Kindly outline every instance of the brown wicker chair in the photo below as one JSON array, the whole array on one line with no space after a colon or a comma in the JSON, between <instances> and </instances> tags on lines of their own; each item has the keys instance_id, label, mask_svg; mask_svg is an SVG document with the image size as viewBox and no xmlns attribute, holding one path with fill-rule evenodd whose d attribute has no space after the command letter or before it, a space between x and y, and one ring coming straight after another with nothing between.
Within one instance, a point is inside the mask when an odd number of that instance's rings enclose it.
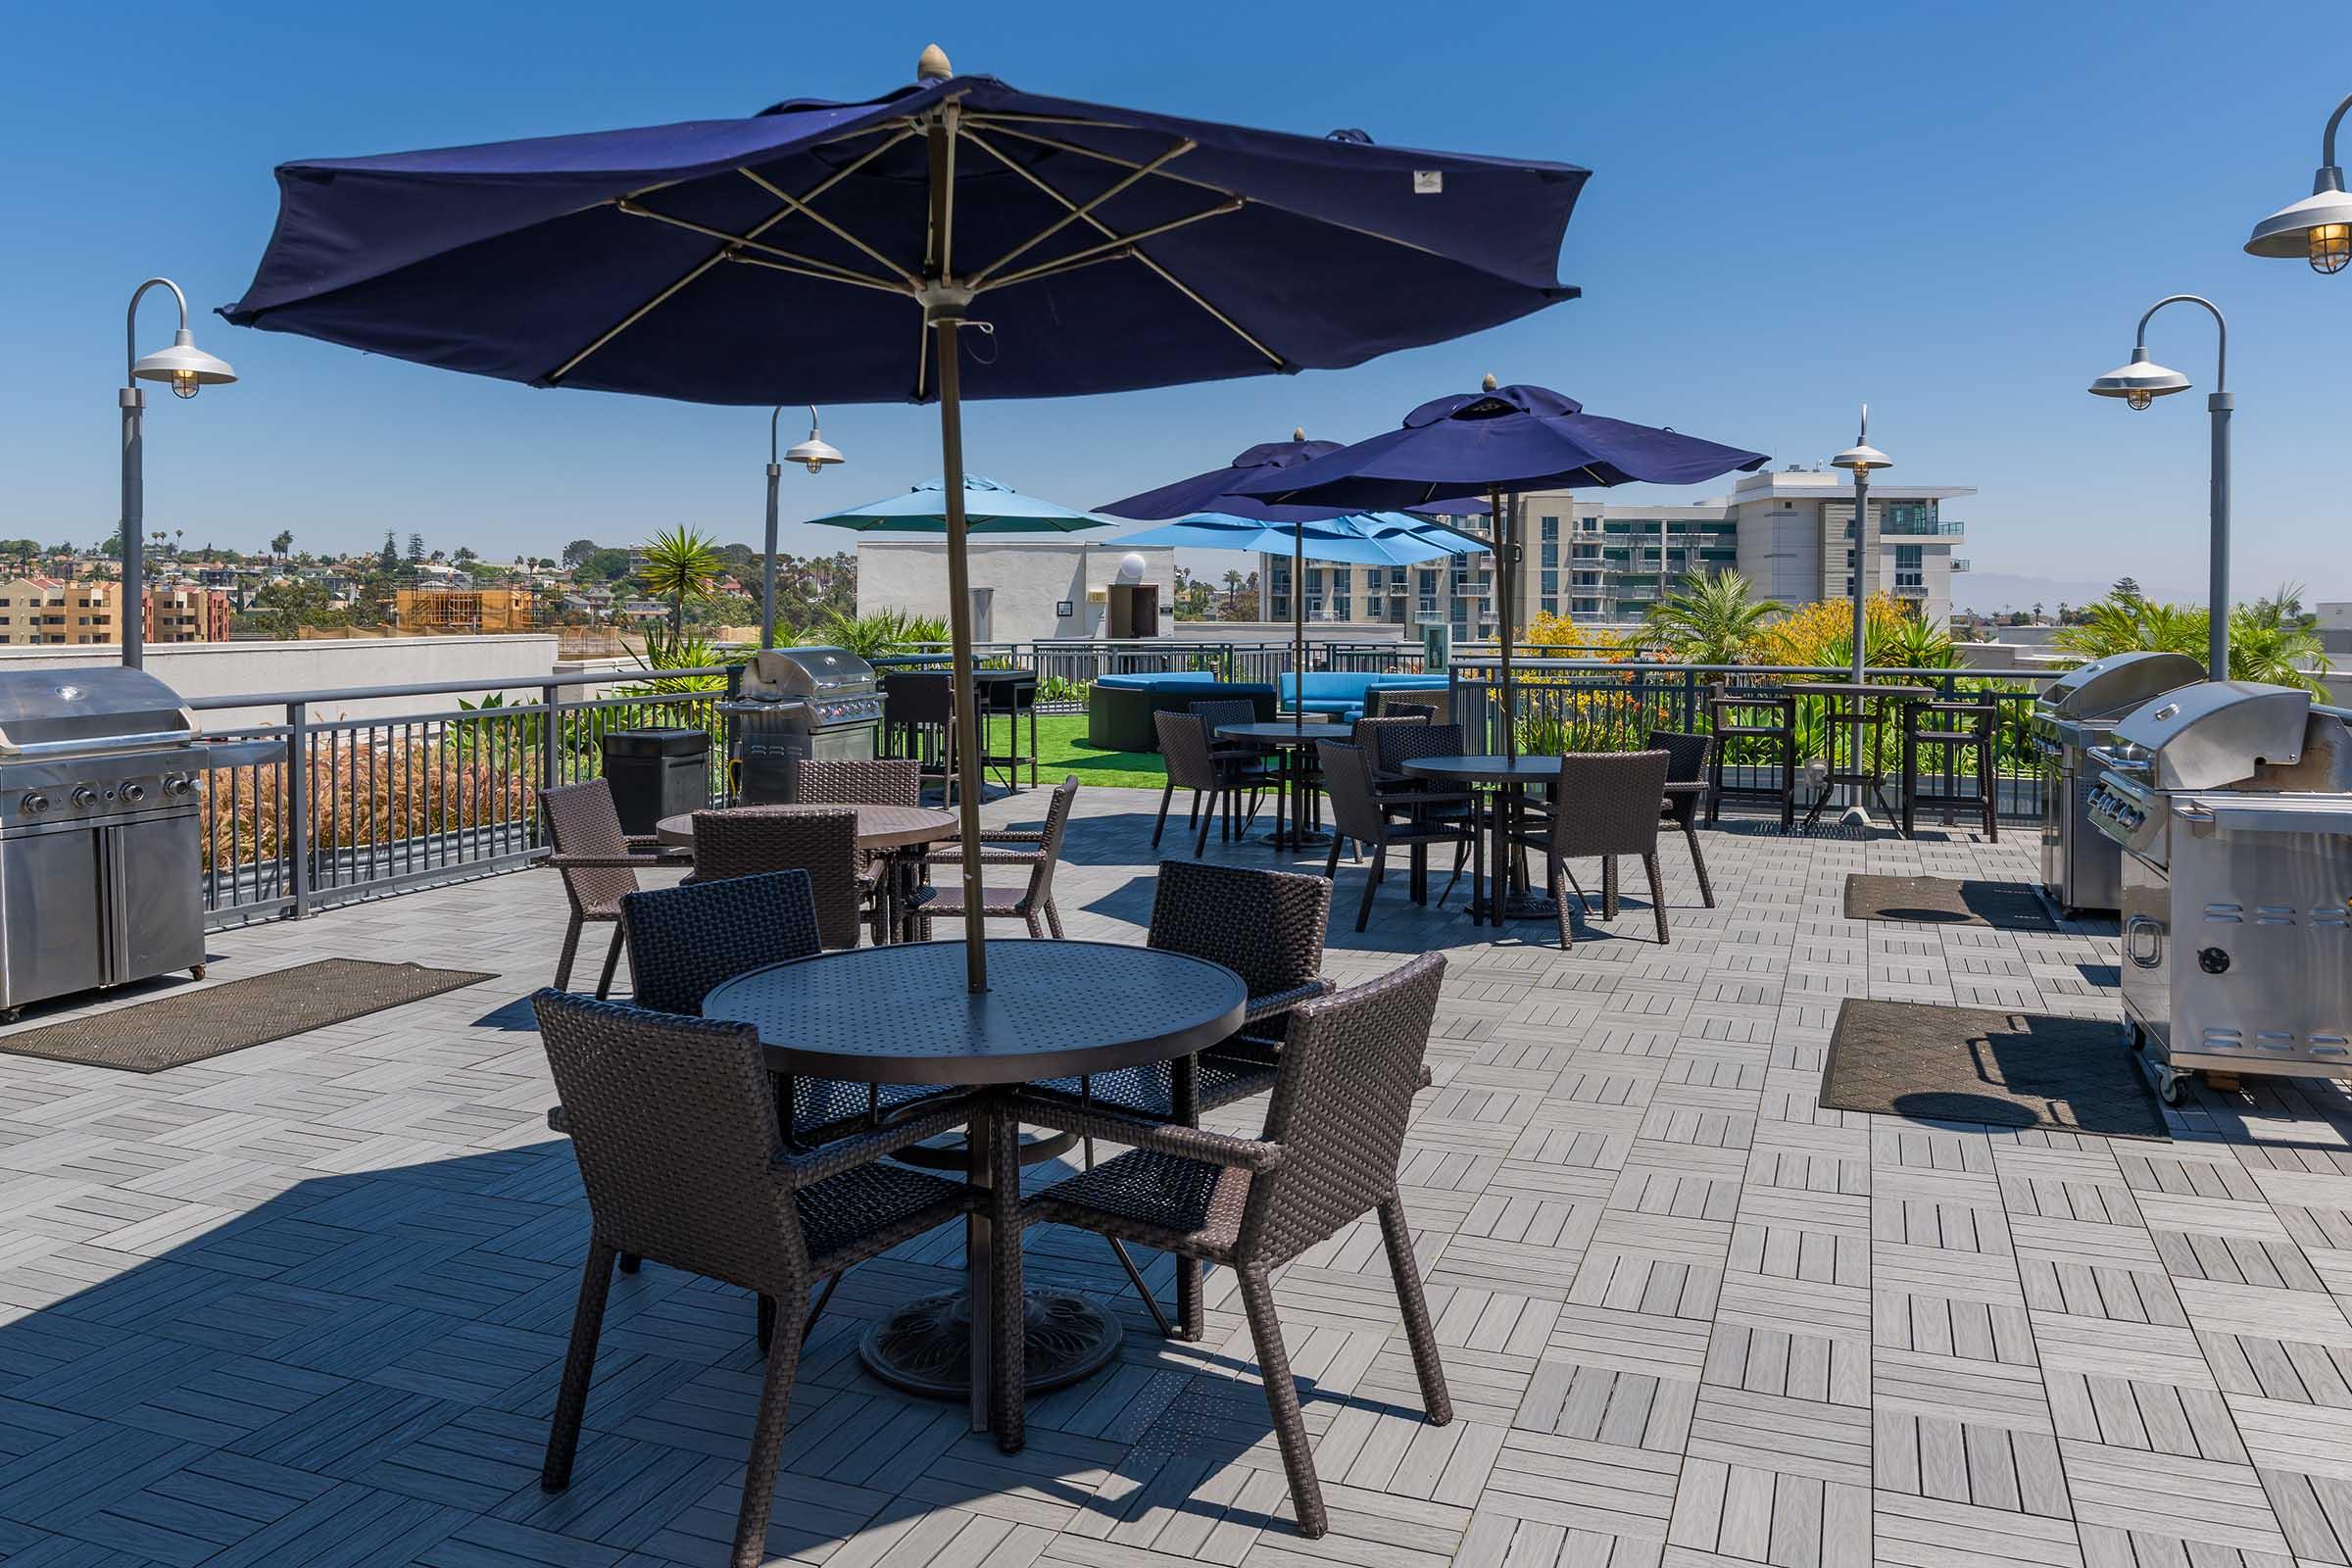
<instances>
[{"instance_id":1,"label":"brown wicker chair","mask_svg":"<svg viewBox=\"0 0 2352 1568\"><path fill-rule=\"evenodd\" d=\"M1380 979L1305 1004L1294 1013L1261 1138L1253 1140L1018 1098L1015 1113L1022 1121L1131 1145L1133 1151L1042 1191L1022 1206L1022 1221L1066 1224L1235 1269L1302 1536L1320 1537L1329 1526L1274 1303L1271 1271L1376 1209L1429 1422L1449 1423L1452 1409L1396 1177L1415 1092L1430 1082L1424 1059L1446 965L1439 955L1425 955ZM999 1304L998 1378L1020 1378L1019 1312ZM1017 1264L994 1278L1000 1304L1021 1300Z\"/></svg>"},{"instance_id":2,"label":"brown wicker chair","mask_svg":"<svg viewBox=\"0 0 2352 1568\"><path fill-rule=\"evenodd\" d=\"M1027 883L1020 889L982 887L982 913L991 918L1022 918L1032 938L1060 938L1065 935L1051 887L1079 780L1071 775L1055 788L1034 850L989 849L985 835L980 857L982 865L1015 865L1027 868ZM919 910L922 933L928 939L934 920L960 920L965 913L964 891L960 878L961 848L954 847L933 853L932 862L957 865L959 874L952 879L943 877Z\"/></svg>"},{"instance_id":3,"label":"brown wicker chair","mask_svg":"<svg viewBox=\"0 0 2352 1568\"><path fill-rule=\"evenodd\" d=\"M1573 908L1586 903L1580 889L1575 906L1568 900L1565 862L1572 858L1600 857L1603 863L1603 918L1614 918L1618 910L1617 857L1640 856L1647 877L1659 944L1669 940L1656 845L1670 756L1663 749L1632 753L1574 753L1563 755L1552 813L1543 827L1517 835L1520 844L1544 851L1547 888L1558 908L1558 938L1563 950L1573 947Z\"/></svg>"},{"instance_id":4,"label":"brown wicker chair","mask_svg":"<svg viewBox=\"0 0 2352 1568\"><path fill-rule=\"evenodd\" d=\"M1391 815L1397 804L1381 794L1365 748L1326 740L1317 744L1324 783L1330 801L1333 836L1325 869L1325 878L1336 878L1342 843L1350 839L1373 851L1354 926L1358 933L1366 929L1376 890L1384 878L1390 847L1402 846L1410 853L1410 896L1416 904L1427 900L1427 849L1431 843L1450 843L1458 850L1452 875L1457 879L1477 830L1464 815L1433 812L1397 820ZM1441 907L1455 883L1451 878L1438 900Z\"/></svg>"},{"instance_id":5,"label":"brown wicker chair","mask_svg":"<svg viewBox=\"0 0 2352 1568\"><path fill-rule=\"evenodd\" d=\"M1193 819L1198 825L1195 858L1203 856L1210 819L1218 821L1221 843L1246 832L1257 813L1259 794L1267 788L1281 788L1280 776L1267 770L1261 750L1232 746L1214 739L1211 722L1200 713L1159 710L1152 715L1168 781L1164 786L1152 843L1158 848L1175 789L1193 790ZM1238 794L1246 789L1250 794L1247 819L1236 816L1233 807ZM1238 717L1222 722L1249 722Z\"/></svg>"},{"instance_id":6,"label":"brown wicker chair","mask_svg":"<svg viewBox=\"0 0 2352 1568\"><path fill-rule=\"evenodd\" d=\"M1708 798L1712 740L1708 736L1652 729L1645 742L1647 748L1667 751L1669 760L1665 798L1661 807L1661 821L1675 823L1685 837L1706 908L1717 906L1696 828L1699 810Z\"/></svg>"},{"instance_id":7,"label":"brown wicker chair","mask_svg":"<svg viewBox=\"0 0 2352 1568\"><path fill-rule=\"evenodd\" d=\"M809 759L799 763L799 806L842 805L920 808L923 780L920 761L910 759ZM861 850L858 856L860 894L872 940L877 946L892 939L888 926L888 891L883 882L890 860L889 851Z\"/></svg>"},{"instance_id":8,"label":"brown wicker chair","mask_svg":"<svg viewBox=\"0 0 2352 1568\"><path fill-rule=\"evenodd\" d=\"M609 996L623 946L618 900L639 888L638 870L686 866L692 858L686 852L658 850L652 836L624 836L608 780L601 778L541 791L538 799L546 833L555 852L546 863L561 870L570 913L554 983L557 990L567 990L586 922L613 922L614 929L595 995Z\"/></svg>"},{"instance_id":9,"label":"brown wicker chair","mask_svg":"<svg viewBox=\"0 0 2352 1568\"><path fill-rule=\"evenodd\" d=\"M783 1145L756 1030L747 1024L678 1018L544 990L532 1000L586 1192L592 1232L540 1484L553 1493L569 1484L614 1263L624 1251L753 1291L774 1311L731 1562L741 1568L765 1563L767 1526L810 1288L967 1211L965 1188L880 1160L918 1140L943 1134L970 1119L969 1105L958 1102L802 1154Z\"/></svg>"},{"instance_id":10,"label":"brown wicker chair","mask_svg":"<svg viewBox=\"0 0 2352 1568\"><path fill-rule=\"evenodd\" d=\"M808 872L824 946L832 950L858 947L864 896L855 808L816 806L755 806L693 813L695 878L699 883L800 867Z\"/></svg>"}]
</instances>

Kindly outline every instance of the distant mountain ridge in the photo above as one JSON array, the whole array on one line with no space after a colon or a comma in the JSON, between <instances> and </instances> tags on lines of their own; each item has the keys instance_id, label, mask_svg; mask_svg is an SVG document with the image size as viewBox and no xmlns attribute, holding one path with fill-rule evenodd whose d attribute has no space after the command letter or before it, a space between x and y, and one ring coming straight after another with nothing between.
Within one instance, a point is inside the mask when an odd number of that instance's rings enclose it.
<instances>
[{"instance_id":1,"label":"distant mountain ridge","mask_svg":"<svg viewBox=\"0 0 2352 1568\"><path fill-rule=\"evenodd\" d=\"M2045 613L2054 615L2060 603L2074 608L2100 600L2107 594L2112 583L2049 578L2023 574L1988 572L1974 572L1953 575L1951 595L1954 611L1973 611L1987 614L2041 606ZM2168 597L2161 585L2142 579L2142 589L2152 597Z\"/></svg>"}]
</instances>

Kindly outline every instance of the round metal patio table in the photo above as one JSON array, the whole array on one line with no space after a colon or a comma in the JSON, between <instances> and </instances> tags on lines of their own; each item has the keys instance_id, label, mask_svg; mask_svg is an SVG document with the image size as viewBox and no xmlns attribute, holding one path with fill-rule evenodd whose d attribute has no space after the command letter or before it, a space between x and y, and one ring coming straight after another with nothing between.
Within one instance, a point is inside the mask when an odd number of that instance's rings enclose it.
<instances>
[{"instance_id":1,"label":"round metal patio table","mask_svg":"<svg viewBox=\"0 0 2352 1568\"><path fill-rule=\"evenodd\" d=\"M750 1022L758 1027L771 1071L859 1082L1002 1088L1188 1056L1241 1027L1248 988L1236 972L1204 959L1150 948L1098 942L1003 940L988 944L989 992L966 992L964 944L944 940L830 953L748 972L720 985L704 1000L703 1016ZM907 1303L865 1335L860 1355L878 1378L911 1392L953 1396L968 1392L973 1430L987 1430L990 1410L988 1344L990 1220L977 1212L966 1219L966 1289ZM1122 1335L1115 1318L1077 1293L1032 1291L1026 1298L1028 1391L1037 1394L1086 1378L1115 1357ZM1018 1183L1019 1169L998 1170L989 1162L997 1104L982 1101L969 1133L975 1184Z\"/></svg>"},{"instance_id":2,"label":"round metal patio table","mask_svg":"<svg viewBox=\"0 0 2352 1568\"><path fill-rule=\"evenodd\" d=\"M1482 890L1470 909L1475 921L1501 926L1507 918L1556 918L1557 906L1548 896L1524 892L1514 897L1508 887L1515 860L1513 842L1522 820L1526 786L1558 781L1561 763L1557 756L1464 755L1401 760L1399 766L1407 774L1486 787L1494 792L1487 811L1489 834L1474 839L1473 886Z\"/></svg>"},{"instance_id":3,"label":"round metal patio table","mask_svg":"<svg viewBox=\"0 0 2352 1568\"><path fill-rule=\"evenodd\" d=\"M922 871L921 856L904 853L957 836L960 820L955 812L924 808L861 805L848 807L858 813L857 840L858 849L884 855L888 859L886 890L890 903L885 925L896 942L911 939L911 908ZM666 846L693 846L693 812L663 817L656 823L657 842Z\"/></svg>"},{"instance_id":4,"label":"round metal patio table","mask_svg":"<svg viewBox=\"0 0 2352 1568\"><path fill-rule=\"evenodd\" d=\"M1264 841L1277 849L1302 850L1327 845L1328 837L1321 832L1319 799L1312 785L1320 773L1313 748L1319 741L1348 741L1353 727L1344 723L1310 721L1303 723L1281 719L1220 725L1215 731L1216 737L1272 746L1281 753L1283 787L1278 794L1275 830ZM1285 798L1292 802L1286 828Z\"/></svg>"}]
</instances>

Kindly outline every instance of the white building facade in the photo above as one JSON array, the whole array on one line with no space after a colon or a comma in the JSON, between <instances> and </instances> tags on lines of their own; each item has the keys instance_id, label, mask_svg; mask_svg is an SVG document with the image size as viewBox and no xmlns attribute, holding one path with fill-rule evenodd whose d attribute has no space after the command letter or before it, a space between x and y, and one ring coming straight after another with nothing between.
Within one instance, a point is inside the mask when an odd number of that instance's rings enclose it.
<instances>
[{"instance_id":1,"label":"white building facade","mask_svg":"<svg viewBox=\"0 0 2352 1568\"><path fill-rule=\"evenodd\" d=\"M1175 553L1170 547L1126 548L1114 537L1096 542L1078 535L1012 536L984 534L970 538L967 551L975 642L1026 642L1064 638L1094 638L1107 635L1108 592L1126 556L1141 557L1145 567L1138 581L1157 586L1161 635L1169 636L1175 599ZM944 537L867 537L858 539L858 612L862 614L891 610L945 619L950 612Z\"/></svg>"}]
</instances>

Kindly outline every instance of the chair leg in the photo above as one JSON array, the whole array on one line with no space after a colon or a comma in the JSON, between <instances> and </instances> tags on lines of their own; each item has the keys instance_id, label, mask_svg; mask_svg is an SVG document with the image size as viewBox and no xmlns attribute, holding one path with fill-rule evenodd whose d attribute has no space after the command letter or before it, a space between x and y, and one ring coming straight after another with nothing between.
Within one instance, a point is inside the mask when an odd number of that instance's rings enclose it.
<instances>
[{"instance_id":1,"label":"chair leg","mask_svg":"<svg viewBox=\"0 0 2352 1568\"><path fill-rule=\"evenodd\" d=\"M1690 851L1693 866L1702 895L1704 906L1711 908L1717 906L1695 824L1687 821L1682 826Z\"/></svg>"},{"instance_id":2,"label":"chair leg","mask_svg":"<svg viewBox=\"0 0 2352 1568\"><path fill-rule=\"evenodd\" d=\"M1200 815L1196 842L1195 858L1200 860L1204 855L1209 829L1217 820L1219 791L1212 789L1208 794L1206 808Z\"/></svg>"},{"instance_id":3,"label":"chair leg","mask_svg":"<svg viewBox=\"0 0 2352 1568\"><path fill-rule=\"evenodd\" d=\"M1437 906L1442 908L1457 882L1470 853L1471 839L1475 837L1475 829L1472 835L1457 842L1457 851L1451 874L1446 885L1436 901Z\"/></svg>"},{"instance_id":4,"label":"chair leg","mask_svg":"<svg viewBox=\"0 0 2352 1568\"><path fill-rule=\"evenodd\" d=\"M1409 1227L1399 1199L1393 1195L1378 1209L1385 1244L1429 1423L1437 1426L1448 1425L1454 1415L1411 1241Z\"/></svg>"},{"instance_id":5,"label":"chair leg","mask_svg":"<svg viewBox=\"0 0 2352 1568\"><path fill-rule=\"evenodd\" d=\"M765 1537L780 1461L780 1446L787 1428L789 1403L802 1345L801 1320L806 1304L795 1300L791 1314L781 1314L766 1354L766 1371L760 1398L730 1568L760 1568L766 1561Z\"/></svg>"},{"instance_id":6,"label":"chair leg","mask_svg":"<svg viewBox=\"0 0 2352 1568\"><path fill-rule=\"evenodd\" d=\"M1324 873L1326 880L1335 880L1343 845L1346 841L1344 835L1335 832L1331 837Z\"/></svg>"},{"instance_id":7,"label":"chair leg","mask_svg":"<svg viewBox=\"0 0 2352 1568\"><path fill-rule=\"evenodd\" d=\"M1603 874L1602 910L1604 919L1615 919L1620 911L1620 900L1617 857L1612 856L1603 857L1602 865Z\"/></svg>"},{"instance_id":8,"label":"chair leg","mask_svg":"<svg viewBox=\"0 0 2352 1568\"><path fill-rule=\"evenodd\" d=\"M1977 745L1979 787L1982 800L1984 830L1988 843L1998 843L1997 816L1997 784L1992 765L1992 749L1989 740L1981 740Z\"/></svg>"},{"instance_id":9,"label":"chair leg","mask_svg":"<svg viewBox=\"0 0 2352 1568\"><path fill-rule=\"evenodd\" d=\"M1043 940L1046 934L1039 909L1033 908L1025 912L1024 918L1030 937Z\"/></svg>"},{"instance_id":10,"label":"chair leg","mask_svg":"<svg viewBox=\"0 0 2352 1568\"><path fill-rule=\"evenodd\" d=\"M548 1492L562 1491L569 1484L611 1283L615 1251L601 1241L592 1239L584 1266L562 1382L543 1465L541 1487Z\"/></svg>"},{"instance_id":11,"label":"chair leg","mask_svg":"<svg viewBox=\"0 0 2352 1568\"><path fill-rule=\"evenodd\" d=\"M1659 944L1668 944L1668 918L1666 905L1662 895L1662 886L1658 855L1653 851L1642 857L1648 883Z\"/></svg>"},{"instance_id":12,"label":"chair leg","mask_svg":"<svg viewBox=\"0 0 2352 1568\"><path fill-rule=\"evenodd\" d=\"M560 991L568 991L570 979L583 930L584 921L576 911L570 917L564 940L553 987Z\"/></svg>"},{"instance_id":13,"label":"chair leg","mask_svg":"<svg viewBox=\"0 0 2352 1568\"><path fill-rule=\"evenodd\" d=\"M1198 826L1201 805L1201 792L1196 788L1191 794L1191 802L1188 811L1188 827Z\"/></svg>"},{"instance_id":14,"label":"chair leg","mask_svg":"<svg viewBox=\"0 0 2352 1568\"><path fill-rule=\"evenodd\" d=\"M1155 849L1159 846L1172 801L1174 785L1171 780L1164 785L1152 841L1152 845Z\"/></svg>"},{"instance_id":15,"label":"chair leg","mask_svg":"<svg viewBox=\"0 0 2352 1568\"><path fill-rule=\"evenodd\" d=\"M1065 935L1055 903L1050 897L1043 906L1043 912L1053 939L1063 939Z\"/></svg>"},{"instance_id":16,"label":"chair leg","mask_svg":"<svg viewBox=\"0 0 2352 1568\"><path fill-rule=\"evenodd\" d=\"M1555 906L1558 941L1563 952L1572 951L1574 942L1573 925L1576 906L1572 906L1568 897L1568 884L1573 880L1567 873L1564 861L1554 854L1547 857L1547 893ZM1577 906L1586 903L1580 887L1576 895Z\"/></svg>"},{"instance_id":17,"label":"chair leg","mask_svg":"<svg viewBox=\"0 0 2352 1568\"><path fill-rule=\"evenodd\" d=\"M1289 1480L1300 1534L1311 1539L1327 1534L1328 1524L1301 1411L1274 1305L1270 1278L1261 1268L1241 1271L1239 1282L1275 1432Z\"/></svg>"},{"instance_id":18,"label":"chair leg","mask_svg":"<svg viewBox=\"0 0 2352 1568\"><path fill-rule=\"evenodd\" d=\"M623 945L623 928L615 921L612 938L605 961L596 994L597 1000L605 1000L609 997L621 956Z\"/></svg>"},{"instance_id":19,"label":"chair leg","mask_svg":"<svg viewBox=\"0 0 2352 1568\"><path fill-rule=\"evenodd\" d=\"M634 1275L640 1271L642 1264L642 1255L626 1252L618 1253L617 1265L621 1274Z\"/></svg>"},{"instance_id":20,"label":"chair leg","mask_svg":"<svg viewBox=\"0 0 2352 1568\"><path fill-rule=\"evenodd\" d=\"M1371 862L1367 869L1355 929L1360 933L1366 929L1375 895L1385 872L1386 848L1384 844L1375 846Z\"/></svg>"}]
</instances>

